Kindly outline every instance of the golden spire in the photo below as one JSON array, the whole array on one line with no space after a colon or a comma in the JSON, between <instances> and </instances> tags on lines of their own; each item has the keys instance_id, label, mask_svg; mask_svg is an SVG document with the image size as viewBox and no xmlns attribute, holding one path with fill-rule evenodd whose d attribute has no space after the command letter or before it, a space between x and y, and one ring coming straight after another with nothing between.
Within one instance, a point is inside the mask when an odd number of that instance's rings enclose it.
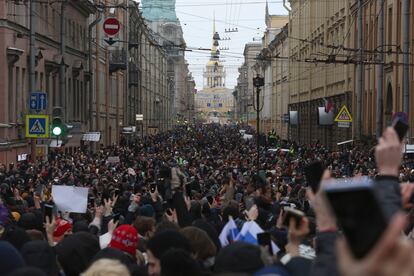
<instances>
[{"instance_id":1,"label":"golden spire","mask_svg":"<svg viewBox=\"0 0 414 276\"><path fill-rule=\"evenodd\" d=\"M215 14L215 11L213 11L213 36L215 34L216 30Z\"/></svg>"},{"instance_id":2,"label":"golden spire","mask_svg":"<svg viewBox=\"0 0 414 276\"><path fill-rule=\"evenodd\" d=\"M216 53L217 49L217 45L215 37L216 37L216 29L215 14L215 10L213 13L213 33L212 44L211 51L212 55Z\"/></svg>"},{"instance_id":3,"label":"golden spire","mask_svg":"<svg viewBox=\"0 0 414 276\"><path fill-rule=\"evenodd\" d=\"M220 38L219 34L216 30L215 11L213 14L213 33L211 51L211 56L209 62L206 64L209 66L216 65L216 66L220 65L219 58L220 53L219 48L219 42Z\"/></svg>"}]
</instances>

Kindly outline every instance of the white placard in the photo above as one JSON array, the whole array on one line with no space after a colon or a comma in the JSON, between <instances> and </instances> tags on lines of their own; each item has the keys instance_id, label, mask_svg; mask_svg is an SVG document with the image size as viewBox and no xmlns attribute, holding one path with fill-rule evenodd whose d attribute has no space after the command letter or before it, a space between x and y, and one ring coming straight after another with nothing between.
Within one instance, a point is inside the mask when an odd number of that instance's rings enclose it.
<instances>
[{"instance_id":1,"label":"white placard","mask_svg":"<svg viewBox=\"0 0 414 276\"><path fill-rule=\"evenodd\" d=\"M18 161L23 161L27 160L27 158L28 154L22 154L17 156L19 157L18 158L17 157Z\"/></svg>"},{"instance_id":2,"label":"white placard","mask_svg":"<svg viewBox=\"0 0 414 276\"><path fill-rule=\"evenodd\" d=\"M52 188L52 192L53 200L58 210L63 212L78 213L86 213L87 208L88 194L88 188L77 187L73 186L61 186L53 185Z\"/></svg>"},{"instance_id":3,"label":"white placard","mask_svg":"<svg viewBox=\"0 0 414 276\"><path fill-rule=\"evenodd\" d=\"M88 132L90 133L85 133L83 136L82 140L85 141L98 142L100 141L101 133L99 132Z\"/></svg>"},{"instance_id":4,"label":"white placard","mask_svg":"<svg viewBox=\"0 0 414 276\"><path fill-rule=\"evenodd\" d=\"M109 158L108 156L107 163L112 164L120 163L120 157L118 156L110 156Z\"/></svg>"},{"instance_id":5,"label":"white placard","mask_svg":"<svg viewBox=\"0 0 414 276\"><path fill-rule=\"evenodd\" d=\"M338 127L341 128L349 128L350 127L350 123L348 122L338 122Z\"/></svg>"},{"instance_id":6,"label":"white placard","mask_svg":"<svg viewBox=\"0 0 414 276\"><path fill-rule=\"evenodd\" d=\"M50 143L49 147L54 148L60 148L62 146L63 142L62 140L58 140L54 139L50 141Z\"/></svg>"}]
</instances>

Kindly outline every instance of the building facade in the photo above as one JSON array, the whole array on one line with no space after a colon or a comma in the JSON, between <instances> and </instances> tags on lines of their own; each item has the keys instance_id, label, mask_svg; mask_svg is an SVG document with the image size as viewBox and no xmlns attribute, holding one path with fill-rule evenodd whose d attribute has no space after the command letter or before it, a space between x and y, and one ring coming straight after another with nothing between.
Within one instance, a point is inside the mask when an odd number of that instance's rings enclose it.
<instances>
[{"instance_id":1,"label":"building facade","mask_svg":"<svg viewBox=\"0 0 414 276\"><path fill-rule=\"evenodd\" d=\"M366 61L364 67L362 99L362 132L363 138L370 139L375 139L378 109L382 117L381 127L384 128L391 124L391 118L393 113L403 111L404 100L403 89L404 91L403 72L404 68L403 53L404 36L403 24L405 13L403 3L405 1L391 0L384 0L384 6L380 6L380 1L369 0L363 5L363 26L362 33L365 52L364 51L362 59ZM408 67L409 77L409 122L412 126L414 122L414 113L412 112L414 105L414 97L412 91L414 84L414 71L412 65L414 62L414 56L412 52L414 48L414 29L413 25L414 19L414 5L411 0L408 9L409 28L408 32L409 44L409 63ZM379 33L378 24L379 15L381 10L384 14L383 45L380 44L378 40ZM355 22L351 27L351 33L350 38L351 44L351 48L357 48L357 41L358 29ZM382 84L382 95L378 106L378 80L377 75L381 69L383 73ZM384 66L382 68L377 64L375 64L371 61L379 59L379 55L383 55ZM413 143L414 130L410 128L408 137L411 144ZM352 13L356 15L357 7L356 3L350 6ZM357 73L355 70L354 84L355 88L357 84ZM356 92L353 97L354 107L357 103ZM354 118L357 119L357 113Z\"/></svg>"},{"instance_id":2,"label":"building facade","mask_svg":"<svg viewBox=\"0 0 414 276\"><path fill-rule=\"evenodd\" d=\"M134 125L137 128L135 132L138 136L162 132L170 129L172 123L169 118L171 110L171 96L168 92L167 69L167 54L165 50L158 45L153 34L147 25L138 7L138 3L130 0L130 9L129 32L130 36L129 59L129 85L127 101L125 103L127 114L127 124L132 130ZM136 121L136 114L143 114L143 121Z\"/></svg>"},{"instance_id":3,"label":"building facade","mask_svg":"<svg viewBox=\"0 0 414 276\"><path fill-rule=\"evenodd\" d=\"M194 100L193 88L190 92L188 89L191 88L192 79L188 68L188 64L185 59L185 52L186 44L183 35L183 31L179 20L176 15L175 8L175 0L161 1L147 0L143 0L142 5L143 15L154 36L156 42L166 50L167 54L167 78L169 93L174 96L171 99L171 107L169 117L172 123L185 119L191 120L193 118L187 118L194 108L191 104Z\"/></svg>"},{"instance_id":4,"label":"building facade","mask_svg":"<svg viewBox=\"0 0 414 276\"><path fill-rule=\"evenodd\" d=\"M288 34L289 40L289 107L289 111L295 111L298 115L298 125L290 124L289 133L289 138L299 142L309 144L318 141L329 146L333 146L342 141L352 139L352 127L340 128L334 122L330 125L320 125L318 108L329 105L334 107L332 111L335 115L343 105L347 107L353 115L352 95L354 90L353 75L354 66L335 62L337 56L339 60L338 50L333 46L349 47L348 32L352 19L349 1L336 0L330 1L290 0L291 7ZM335 58L327 63L329 57Z\"/></svg>"},{"instance_id":5,"label":"building facade","mask_svg":"<svg viewBox=\"0 0 414 276\"><path fill-rule=\"evenodd\" d=\"M285 58L272 58L271 62L272 72L272 87L271 108L272 112L271 123L272 128L276 131L277 135L283 139L288 139L288 133L289 121L287 120L288 116L289 96L289 59ZM289 57L288 25L286 25L276 36L270 44L268 48L269 48L272 57Z\"/></svg>"},{"instance_id":6,"label":"building facade","mask_svg":"<svg viewBox=\"0 0 414 276\"><path fill-rule=\"evenodd\" d=\"M272 104L273 100L273 73L272 58L270 46L271 43L275 37L288 22L290 18L286 15L271 15L269 12L268 3L266 3L265 18L266 29L263 36L262 40L262 44L264 48L261 51L260 55L263 59L257 62L259 62L262 68L262 73L261 73L265 80L265 85L262 89L263 97L263 107L260 116L261 123L260 124L261 128L261 132L266 132L266 133L274 128L274 125L272 125L272 114L274 111Z\"/></svg>"},{"instance_id":7,"label":"building facade","mask_svg":"<svg viewBox=\"0 0 414 276\"><path fill-rule=\"evenodd\" d=\"M127 98L128 84L128 54L129 45L128 28L129 14L121 7L129 4L129 0L118 1L108 0L104 4L114 8L107 8L94 14L90 19L91 22L98 18L98 23L92 27L90 46L92 50L92 54L90 59L91 65L92 87L93 93L91 111L91 120L90 130L101 134L101 139L99 143L102 146L107 146L119 143L123 129L127 125L125 115L126 115L125 104ZM113 38L121 41L112 45L108 44L106 40L111 37L105 34L103 26L105 19L112 17L116 18L120 23L120 31Z\"/></svg>"},{"instance_id":8,"label":"building facade","mask_svg":"<svg viewBox=\"0 0 414 276\"><path fill-rule=\"evenodd\" d=\"M76 125L76 131L80 132L88 130L89 114L89 99L90 93L88 86L90 79L87 69L88 58L88 17L97 11L90 1L67 1L66 3L58 2L50 4L33 2L34 16L35 41L34 48L35 58L34 87L30 89L30 65L29 61L30 49L30 5L11 1L3 1L0 5L0 19L1 23L0 32L0 51L4 54L0 61L2 68L0 82L0 102L2 106L0 110L0 120L1 124L0 133L0 163L7 163L16 162L18 155L31 153L31 148L29 144L31 142L38 155L44 155L50 142L48 139L28 140L25 136L25 116L36 112L30 110L28 105L30 92L42 91L46 93L48 99L46 109L39 112L50 116L54 107L62 107L64 118L66 122ZM64 33L60 32L62 26Z\"/></svg>"},{"instance_id":9,"label":"building facade","mask_svg":"<svg viewBox=\"0 0 414 276\"><path fill-rule=\"evenodd\" d=\"M234 117L236 121L241 122L247 122L247 118L246 118L248 103L244 101L246 100L245 96L243 96L247 94L248 85L248 81L247 76L248 78L247 68L248 70L246 63L242 63L244 64L238 68L239 75L238 76L237 80L237 84L233 93L234 97L234 105L235 115Z\"/></svg>"},{"instance_id":10,"label":"building facade","mask_svg":"<svg viewBox=\"0 0 414 276\"><path fill-rule=\"evenodd\" d=\"M184 115L185 118L187 118L187 121L194 122L196 113L195 112L196 108L195 99L197 91L196 88L196 83L191 73L190 72L187 78L187 90L186 88L187 96L187 100L185 101L187 105L187 111Z\"/></svg>"},{"instance_id":11,"label":"building facade","mask_svg":"<svg viewBox=\"0 0 414 276\"><path fill-rule=\"evenodd\" d=\"M256 75L261 73L261 71L254 68L257 62L257 58L263 48L262 43L256 42L250 42L245 45L245 48L243 53L244 57L244 61L243 65L239 69L239 73L238 84L236 88L237 93L236 97L237 101L236 108L237 106L238 113L237 117L239 121L251 124L255 126L256 124L256 113L255 109L253 105L253 101L255 93L255 89L253 85L253 79Z\"/></svg>"},{"instance_id":12,"label":"building facade","mask_svg":"<svg viewBox=\"0 0 414 276\"><path fill-rule=\"evenodd\" d=\"M0 4L1 38L0 49L4 54L3 67L8 69L2 71L0 98L3 107L0 112L0 162L5 164L18 161L18 155L36 153L37 157L46 156L53 139L25 139L25 115L38 113L29 109L28 105L30 92L45 92L48 99L46 109L39 112L51 116L56 107L61 110L64 123L68 126L68 138L61 150L72 151L82 145L91 145L90 149L96 149L100 146L107 146L119 143L124 135L147 135L170 129L173 122L172 114L174 97L168 76L168 57L164 46L159 44L154 34L144 20L136 2L127 0L115 1L70 0L65 2L43 3L33 2L35 39L34 48L35 57L34 86L30 89L30 64L29 60L30 48L30 5L8 1ZM103 23L106 18L117 18L120 23L120 31L115 35L110 37L104 33ZM89 132L97 132L101 133L99 142L93 143L82 141L83 134ZM137 123L135 119L136 114L144 114L143 124ZM117 43L107 43L111 37ZM184 80L189 82L187 71Z\"/></svg>"},{"instance_id":13,"label":"building facade","mask_svg":"<svg viewBox=\"0 0 414 276\"><path fill-rule=\"evenodd\" d=\"M219 34L216 30L214 21L212 42L210 58L203 73L203 90L197 93L195 97L197 117L203 121L218 123L227 123L232 117L234 105L233 100L234 98L232 89L226 89L226 70L220 58L219 44L220 38ZM214 120L210 119L212 117L216 118Z\"/></svg>"}]
</instances>

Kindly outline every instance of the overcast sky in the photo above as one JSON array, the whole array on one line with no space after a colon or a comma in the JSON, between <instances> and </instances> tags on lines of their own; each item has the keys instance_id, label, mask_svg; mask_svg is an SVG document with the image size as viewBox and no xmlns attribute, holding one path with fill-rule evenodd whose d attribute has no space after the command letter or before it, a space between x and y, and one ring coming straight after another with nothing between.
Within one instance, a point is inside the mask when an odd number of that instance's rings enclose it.
<instances>
[{"instance_id":1,"label":"overcast sky","mask_svg":"<svg viewBox=\"0 0 414 276\"><path fill-rule=\"evenodd\" d=\"M184 37L188 47L203 48L211 48L213 27L213 16L215 13L216 23L216 29L219 33L222 39L229 38L232 40L220 41L220 47L228 47L230 50L221 50L222 58L227 71L227 81L226 86L231 89L236 85L238 73L237 69L243 62L243 52L245 44L253 41L253 38L259 39L263 36L263 32L265 28L265 0L176 0L176 13L180 20L184 33ZM196 51L192 52L186 52L186 59L190 65L190 69L196 81L197 88L202 90L203 82L202 74L210 53L207 51ZM271 14L287 14L287 12L283 7L282 0L269 0L269 9ZM231 29L238 28L238 32L226 33L224 29Z\"/></svg>"}]
</instances>

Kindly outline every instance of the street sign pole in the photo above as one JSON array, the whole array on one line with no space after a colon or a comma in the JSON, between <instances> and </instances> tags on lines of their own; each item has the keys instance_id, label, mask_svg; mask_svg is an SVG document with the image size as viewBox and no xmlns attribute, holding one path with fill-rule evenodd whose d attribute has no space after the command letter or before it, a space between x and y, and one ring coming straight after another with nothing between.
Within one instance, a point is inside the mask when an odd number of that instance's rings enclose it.
<instances>
[{"instance_id":1,"label":"street sign pole","mask_svg":"<svg viewBox=\"0 0 414 276\"><path fill-rule=\"evenodd\" d=\"M106 19L103 24L103 29L105 33L108 37L107 36L104 40L111 46L120 40L113 37L120 31L120 23L117 18L112 18L112 17Z\"/></svg>"},{"instance_id":2,"label":"street sign pole","mask_svg":"<svg viewBox=\"0 0 414 276\"><path fill-rule=\"evenodd\" d=\"M43 92L31 92L29 96L29 102L28 102L30 113L35 115L29 115L26 119L26 138L30 138L31 144L31 159L33 162L36 161L36 157L37 143L39 138L47 138L49 126L48 125L49 120L48 116L40 115L41 112L47 109L48 102L47 101L47 93Z\"/></svg>"}]
</instances>

